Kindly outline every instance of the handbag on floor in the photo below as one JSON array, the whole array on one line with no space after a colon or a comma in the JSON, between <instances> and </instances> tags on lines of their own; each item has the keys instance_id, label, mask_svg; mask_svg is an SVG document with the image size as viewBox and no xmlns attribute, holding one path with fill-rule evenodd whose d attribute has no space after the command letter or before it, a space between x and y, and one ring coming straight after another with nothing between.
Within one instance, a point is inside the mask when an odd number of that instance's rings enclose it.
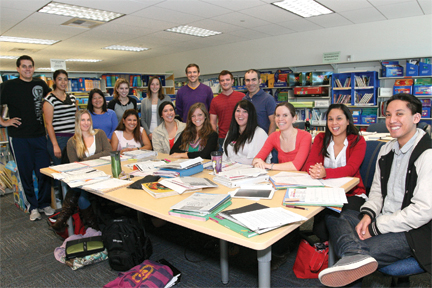
<instances>
[{"instance_id":1,"label":"handbag on floor","mask_svg":"<svg viewBox=\"0 0 432 288\"><path fill-rule=\"evenodd\" d=\"M329 250L328 245L328 241L321 243L311 243L305 239L302 239L299 246L295 262L293 268L293 270L297 278L308 279L312 279L317 278L320 271L328 267L328 256Z\"/></svg>"},{"instance_id":2,"label":"handbag on floor","mask_svg":"<svg viewBox=\"0 0 432 288\"><path fill-rule=\"evenodd\" d=\"M95 253L100 252L105 250L102 239L102 236L95 236L91 237L87 237L69 241L67 242L65 251L66 253L66 261L72 258L81 257L87 256Z\"/></svg>"}]
</instances>

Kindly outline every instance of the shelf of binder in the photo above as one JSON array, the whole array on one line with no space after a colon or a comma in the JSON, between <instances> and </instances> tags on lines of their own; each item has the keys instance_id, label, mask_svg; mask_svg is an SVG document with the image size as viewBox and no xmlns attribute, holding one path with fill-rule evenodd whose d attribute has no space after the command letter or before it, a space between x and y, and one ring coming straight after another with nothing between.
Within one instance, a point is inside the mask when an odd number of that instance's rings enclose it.
<instances>
[{"instance_id":1,"label":"shelf of binder","mask_svg":"<svg viewBox=\"0 0 432 288\"><path fill-rule=\"evenodd\" d=\"M332 98L331 96L332 103L341 103L350 106L377 106L377 93L379 85L378 74L376 71L366 71L364 72L342 73L337 73L333 74L332 89Z\"/></svg>"}]
</instances>

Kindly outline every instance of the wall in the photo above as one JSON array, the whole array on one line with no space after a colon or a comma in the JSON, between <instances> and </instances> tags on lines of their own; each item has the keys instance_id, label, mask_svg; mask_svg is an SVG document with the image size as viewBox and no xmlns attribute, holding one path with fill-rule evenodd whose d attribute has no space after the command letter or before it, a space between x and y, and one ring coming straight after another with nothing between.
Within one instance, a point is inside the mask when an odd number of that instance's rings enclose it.
<instances>
[{"instance_id":1,"label":"wall","mask_svg":"<svg viewBox=\"0 0 432 288\"><path fill-rule=\"evenodd\" d=\"M201 74L214 74L226 69L233 71L240 71L252 68L262 69L267 68L313 65L322 63L322 53L327 52L341 51L340 61L345 63L347 55L352 55L352 61L359 61L380 60L417 57L427 57L432 55L432 39L431 35L432 15L404 18L399 19L337 27L272 37L200 49L168 55L120 65L112 67L111 71L133 71L146 72L157 71L162 72L173 71L176 77L184 77L184 68L191 62L197 63L201 69Z\"/></svg>"}]
</instances>

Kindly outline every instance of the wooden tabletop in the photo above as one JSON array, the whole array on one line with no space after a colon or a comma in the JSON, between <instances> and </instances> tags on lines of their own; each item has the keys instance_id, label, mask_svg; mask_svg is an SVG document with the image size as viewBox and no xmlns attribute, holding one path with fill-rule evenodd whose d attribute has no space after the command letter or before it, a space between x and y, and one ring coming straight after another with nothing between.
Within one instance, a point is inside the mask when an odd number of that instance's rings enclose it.
<instances>
[{"instance_id":1,"label":"wooden tabletop","mask_svg":"<svg viewBox=\"0 0 432 288\"><path fill-rule=\"evenodd\" d=\"M172 216L168 214L170 207L191 195L187 193L182 195L168 197L156 199L143 190L125 188L121 188L104 194L95 193L95 194L134 209L156 217L208 235L256 250L262 250L267 248L292 231L297 228L301 224L291 224L260 235L249 238L243 236L211 220L205 221L200 221ZM286 190L276 190L274 196L271 200L259 200L258 203L271 207L281 207L284 195ZM303 210L291 208L285 208L310 219L324 208L313 206L309 206L307 210ZM225 194L236 189L234 189L218 184L219 188L209 188L203 189L203 192L212 193ZM240 207L256 202L247 199L233 198L232 203L229 209ZM347 192L359 183L359 178L354 178L342 187ZM213 177L208 170L207 170L192 176L197 177L204 177L212 180ZM111 165L103 165L95 168L111 175ZM42 168L41 173L51 177L54 170L48 168ZM128 172L132 171L124 165L134 162L130 160L122 162L123 171ZM158 159L169 159L173 160L173 158L165 154L159 154ZM276 175L279 171L269 171L269 175ZM139 180L136 176L134 179Z\"/></svg>"}]
</instances>

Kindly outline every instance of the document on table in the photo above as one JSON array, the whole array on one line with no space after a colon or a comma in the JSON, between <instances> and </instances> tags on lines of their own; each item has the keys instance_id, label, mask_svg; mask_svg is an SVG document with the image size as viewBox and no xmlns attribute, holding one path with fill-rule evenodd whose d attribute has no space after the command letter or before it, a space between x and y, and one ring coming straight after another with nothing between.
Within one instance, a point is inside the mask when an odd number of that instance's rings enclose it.
<instances>
[{"instance_id":1,"label":"document on table","mask_svg":"<svg viewBox=\"0 0 432 288\"><path fill-rule=\"evenodd\" d=\"M343 188L308 188L304 189L290 188L287 192L288 195L285 195L284 203L289 202L293 202L297 205L312 205L327 206L342 205L347 202L345 191Z\"/></svg>"},{"instance_id":2,"label":"document on table","mask_svg":"<svg viewBox=\"0 0 432 288\"><path fill-rule=\"evenodd\" d=\"M241 223L250 229L258 233L263 233L262 229L268 231L269 228L275 228L292 223L294 223L307 220L307 218L295 213L280 207L275 208L269 208L261 209L243 213L231 215L233 217Z\"/></svg>"},{"instance_id":3,"label":"document on table","mask_svg":"<svg viewBox=\"0 0 432 288\"><path fill-rule=\"evenodd\" d=\"M344 177L340 178L322 179L319 181L324 184L324 185L328 187L339 188L341 187L353 179L352 177Z\"/></svg>"},{"instance_id":4,"label":"document on table","mask_svg":"<svg viewBox=\"0 0 432 288\"><path fill-rule=\"evenodd\" d=\"M83 161L79 162L80 163L86 165L89 167L95 167L110 164L110 161L101 159L95 159L91 160Z\"/></svg>"}]
</instances>

